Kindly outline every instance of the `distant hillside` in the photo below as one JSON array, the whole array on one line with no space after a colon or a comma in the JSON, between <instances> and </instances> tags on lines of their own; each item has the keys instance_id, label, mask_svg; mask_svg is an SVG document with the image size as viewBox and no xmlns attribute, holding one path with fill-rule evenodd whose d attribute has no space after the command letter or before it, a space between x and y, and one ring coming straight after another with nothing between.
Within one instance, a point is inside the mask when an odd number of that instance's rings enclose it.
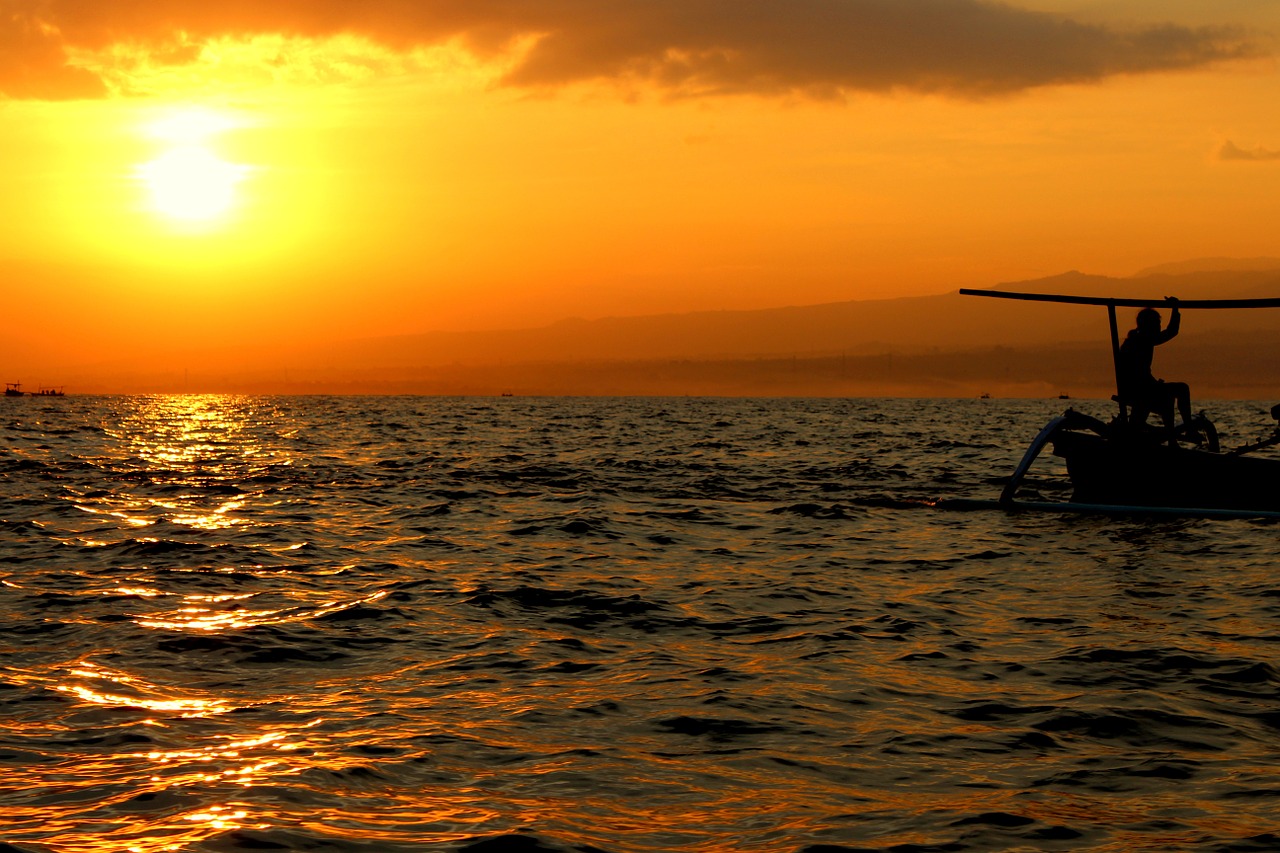
<instances>
[{"instance_id":1,"label":"distant hillside","mask_svg":"<svg viewBox=\"0 0 1280 853\"><path fill-rule=\"evenodd\" d=\"M1263 257L1246 259L1217 257L1219 258L1204 258L1164 264L1148 268L1135 273L1133 277L1137 278L1153 275L1180 275L1192 273L1215 272L1280 271L1280 258Z\"/></svg>"},{"instance_id":2,"label":"distant hillside","mask_svg":"<svg viewBox=\"0 0 1280 853\"><path fill-rule=\"evenodd\" d=\"M752 311L697 312L689 314L566 320L540 328L461 333L438 333L347 342L296 355L309 363L351 367L666 359L710 359L930 353L991 345L1014 346L1106 341L1106 313L1096 307L1053 305L976 298L950 293L935 296L839 303ZM1038 280L1003 284L994 289L1031 292L1161 298L1172 294L1184 299L1265 296L1280 296L1280 271L1242 270L1179 274L1153 273L1137 278L1120 279L1074 272ZM1224 333L1245 330L1280 330L1280 311L1197 312L1183 321L1187 331Z\"/></svg>"}]
</instances>

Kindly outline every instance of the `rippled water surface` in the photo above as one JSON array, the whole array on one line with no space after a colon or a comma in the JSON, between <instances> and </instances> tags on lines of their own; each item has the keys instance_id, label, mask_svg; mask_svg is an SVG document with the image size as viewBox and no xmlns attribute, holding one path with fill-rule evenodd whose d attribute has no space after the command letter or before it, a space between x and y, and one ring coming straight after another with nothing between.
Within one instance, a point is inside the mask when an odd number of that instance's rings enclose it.
<instances>
[{"instance_id":1,"label":"rippled water surface","mask_svg":"<svg viewBox=\"0 0 1280 853\"><path fill-rule=\"evenodd\" d=\"M0 840L21 851L719 851L1280 850L1280 528L1271 523L943 511L927 504L938 497L991 497L1059 401L607 399L255 398L183 396L3 400L0 416ZM1209 406L1225 433L1265 432L1262 403ZM1062 472L1046 458L1030 484L1047 497L1062 491Z\"/></svg>"}]
</instances>

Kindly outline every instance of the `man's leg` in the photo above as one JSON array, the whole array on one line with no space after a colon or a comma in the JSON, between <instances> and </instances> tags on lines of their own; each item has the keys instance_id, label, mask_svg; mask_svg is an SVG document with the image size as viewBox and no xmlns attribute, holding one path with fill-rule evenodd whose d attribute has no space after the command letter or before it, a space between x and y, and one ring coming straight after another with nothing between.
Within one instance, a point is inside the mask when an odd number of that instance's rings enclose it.
<instances>
[{"instance_id":1,"label":"man's leg","mask_svg":"<svg viewBox=\"0 0 1280 853\"><path fill-rule=\"evenodd\" d=\"M1171 398L1176 404L1183 423L1189 425L1192 419L1189 385L1181 382L1169 382L1164 384Z\"/></svg>"},{"instance_id":2,"label":"man's leg","mask_svg":"<svg viewBox=\"0 0 1280 853\"><path fill-rule=\"evenodd\" d=\"M1177 446L1177 436L1175 423L1174 396L1164 381L1159 381L1150 388L1149 403L1151 410L1159 415L1165 432L1165 437L1170 446Z\"/></svg>"}]
</instances>

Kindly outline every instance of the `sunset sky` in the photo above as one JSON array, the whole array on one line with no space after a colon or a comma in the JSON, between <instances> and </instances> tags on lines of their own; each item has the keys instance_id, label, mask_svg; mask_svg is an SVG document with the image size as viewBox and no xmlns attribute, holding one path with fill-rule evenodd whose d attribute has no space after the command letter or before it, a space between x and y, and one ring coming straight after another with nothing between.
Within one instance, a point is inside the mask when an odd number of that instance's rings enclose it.
<instances>
[{"instance_id":1,"label":"sunset sky","mask_svg":"<svg viewBox=\"0 0 1280 853\"><path fill-rule=\"evenodd\" d=\"M0 258L7 322L0 360L103 350L156 353L195 341L297 340L534 325L563 318L766 307L933 293L1079 270L1114 275L1197 256L1276 256L1280 202L1280 3L1268 0L1024 0L1003 4L958 0L362 0L224 0L0 0Z\"/></svg>"}]
</instances>

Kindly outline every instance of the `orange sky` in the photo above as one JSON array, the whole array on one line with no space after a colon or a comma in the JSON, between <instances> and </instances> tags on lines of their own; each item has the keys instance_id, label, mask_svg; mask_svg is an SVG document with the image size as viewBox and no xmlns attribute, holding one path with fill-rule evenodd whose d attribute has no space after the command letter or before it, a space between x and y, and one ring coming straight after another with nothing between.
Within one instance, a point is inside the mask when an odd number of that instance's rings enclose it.
<instances>
[{"instance_id":1,"label":"orange sky","mask_svg":"<svg viewBox=\"0 0 1280 853\"><path fill-rule=\"evenodd\" d=\"M949 291L1077 269L1115 275L1194 256L1276 256L1280 200L1280 114L1276 109L1280 4L1266 0L1026 0L1000 5L963 0L487 0L219 2L188 0L0 0L0 258L8 326L0 361L109 352L158 358L183 345L536 325L562 318L762 307Z\"/></svg>"}]
</instances>

